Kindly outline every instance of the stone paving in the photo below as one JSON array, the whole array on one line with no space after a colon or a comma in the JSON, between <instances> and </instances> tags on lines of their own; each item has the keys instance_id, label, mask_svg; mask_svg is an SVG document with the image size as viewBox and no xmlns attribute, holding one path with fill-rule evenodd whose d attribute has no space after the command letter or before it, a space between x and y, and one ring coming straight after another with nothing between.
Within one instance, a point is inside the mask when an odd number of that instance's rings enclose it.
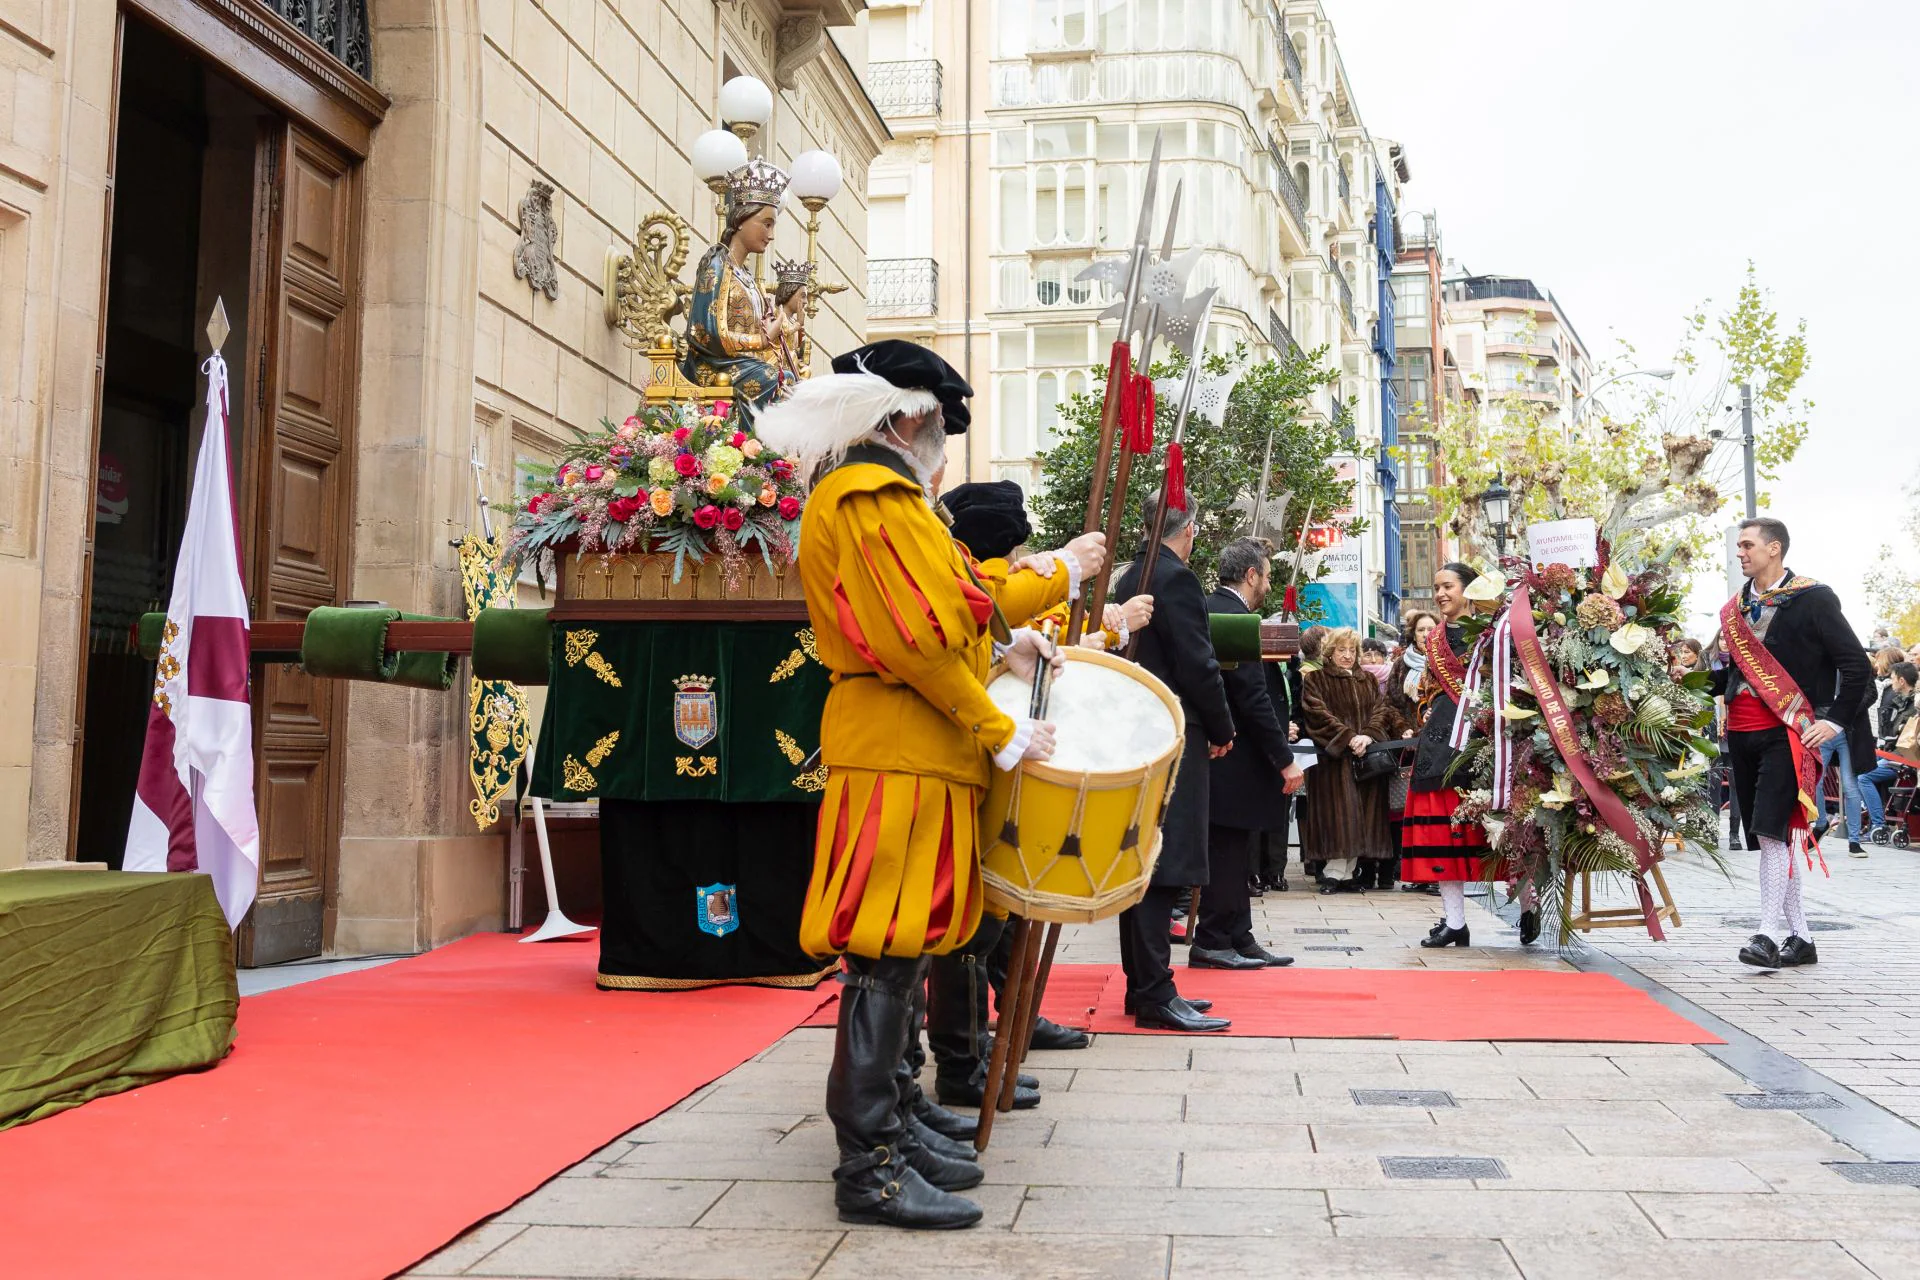
<instances>
[{"instance_id":1,"label":"stone paving","mask_svg":"<svg viewBox=\"0 0 1920 1280\"><path fill-rule=\"evenodd\" d=\"M913 1234L838 1224L831 1203L832 1133L819 1109L832 1032L800 1028L736 1070L575 1166L416 1268L410 1275L827 1280L892 1276L1217 1279L1246 1276L1564 1280L1654 1276L1823 1279L1920 1276L1920 1190L1850 1183L1825 1164L1863 1158L1795 1112L1741 1109L1727 1097L1756 1087L1693 1046L1101 1036L1089 1050L1032 1055L1046 1097L1040 1109L1001 1118L975 1197L987 1216L972 1232ZM1845 859L1843 843L1832 881L1811 881L1810 914L1859 926L1823 934L1819 969L1761 978L1731 959L1745 928L1720 919L1754 911L1750 876L1679 865L1670 878L1689 923L1664 949L1620 930L1599 944L1721 1015L1891 1106L1912 1103L1920 997L1904 979L1920 961L1911 908L1920 854L1878 852L1864 863ZM1476 948L1429 953L1414 946L1438 911L1434 898L1397 892L1327 897L1295 890L1257 903L1261 939L1310 966L1566 967L1552 951L1519 949L1515 932L1477 903L1469 907ZM1489 1157L1504 1178L1389 1179L1382 1157ZM1357 1106L1352 1088L1444 1089L1455 1107ZM1115 962L1110 925L1068 931L1062 962ZM1303 952L1330 927L1359 952Z\"/></svg>"}]
</instances>

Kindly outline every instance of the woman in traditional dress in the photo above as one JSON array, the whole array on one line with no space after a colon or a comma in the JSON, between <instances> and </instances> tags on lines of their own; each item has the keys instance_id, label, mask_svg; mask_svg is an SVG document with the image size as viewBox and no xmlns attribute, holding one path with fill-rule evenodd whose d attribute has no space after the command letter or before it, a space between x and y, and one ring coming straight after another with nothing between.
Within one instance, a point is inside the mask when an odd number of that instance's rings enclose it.
<instances>
[{"instance_id":1,"label":"woman in traditional dress","mask_svg":"<svg viewBox=\"0 0 1920 1280\"><path fill-rule=\"evenodd\" d=\"M1359 665L1359 638L1351 628L1340 628L1328 634L1321 647L1322 665L1303 678L1302 715L1320 758L1308 771L1307 786L1313 797L1302 831L1303 856L1324 861L1321 893L1354 892L1362 887L1358 868L1365 867L1369 883L1379 862L1394 856L1386 804L1386 778L1359 779L1353 766L1371 744L1384 736L1388 711L1376 679Z\"/></svg>"},{"instance_id":2,"label":"woman in traditional dress","mask_svg":"<svg viewBox=\"0 0 1920 1280\"><path fill-rule=\"evenodd\" d=\"M803 327L806 264L780 264L780 302L770 302L754 275L749 259L768 250L773 239L780 203L789 180L785 171L756 158L727 177L725 228L719 241L703 255L696 270L688 320L688 348L681 370L695 384L711 387L727 377L733 390L735 409L749 428L757 410L792 384L806 366Z\"/></svg>"},{"instance_id":3,"label":"woman in traditional dress","mask_svg":"<svg viewBox=\"0 0 1920 1280\"><path fill-rule=\"evenodd\" d=\"M1453 817L1462 797L1455 784L1465 778L1448 776L1458 755L1449 745L1467 674L1462 630L1458 622L1471 608L1464 591L1479 575L1466 564L1455 562L1440 567L1434 578L1435 604L1442 622L1429 630L1425 647L1426 668L1418 700L1420 719L1419 741L1402 826L1401 880L1438 884L1444 915L1421 945L1430 948L1471 945L1465 910L1465 882L1482 879L1481 857L1487 846L1486 831L1477 823L1456 824Z\"/></svg>"}]
</instances>

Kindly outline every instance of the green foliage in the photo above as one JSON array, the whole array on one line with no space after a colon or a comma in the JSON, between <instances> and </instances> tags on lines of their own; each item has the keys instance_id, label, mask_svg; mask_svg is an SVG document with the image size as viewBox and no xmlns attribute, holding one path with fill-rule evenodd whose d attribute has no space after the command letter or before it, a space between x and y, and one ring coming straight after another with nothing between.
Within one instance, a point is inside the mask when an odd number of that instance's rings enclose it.
<instances>
[{"instance_id":1,"label":"green foliage","mask_svg":"<svg viewBox=\"0 0 1920 1280\"><path fill-rule=\"evenodd\" d=\"M1867 575L1866 584L1880 621L1886 624L1897 642L1909 650L1920 645L1920 472L1906 487L1907 502L1904 528L1909 540L1904 553L1896 553L1892 546L1883 544L1876 565Z\"/></svg>"},{"instance_id":2,"label":"green foliage","mask_svg":"<svg viewBox=\"0 0 1920 1280\"><path fill-rule=\"evenodd\" d=\"M1191 565L1204 581L1210 580L1219 549L1248 528L1234 502L1255 495L1269 431L1274 437L1269 497L1293 493L1281 530L1262 530L1278 547L1296 547L1310 505L1315 524L1325 523L1325 513L1351 501L1353 483L1338 481L1328 459L1343 448L1338 425L1305 419L1301 411L1310 393L1338 376L1323 364L1327 349L1251 364L1244 343L1227 356L1206 356L1205 373L1223 373L1235 367L1244 369L1220 426L1191 417L1183 447L1189 496L1200 524ZM1058 444L1041 455L1048 485L1033 501L1038 520L1037 543L1060 546L1082 531L1097 451L1105 370L1099 369L1093 389L1061 403ZM1160 485L1178 404L1162 396L1157 407L1154 452L1149 459L1137 459L1130 475L1116 560L1130 560L1147 535L1140 518L1141 503ZM1179 358L1153 366L1154 377L1184 375L1186 362ZM1350 537L1365 530L1365 520L1340 522Z\"/></svg>"}]
</instances>

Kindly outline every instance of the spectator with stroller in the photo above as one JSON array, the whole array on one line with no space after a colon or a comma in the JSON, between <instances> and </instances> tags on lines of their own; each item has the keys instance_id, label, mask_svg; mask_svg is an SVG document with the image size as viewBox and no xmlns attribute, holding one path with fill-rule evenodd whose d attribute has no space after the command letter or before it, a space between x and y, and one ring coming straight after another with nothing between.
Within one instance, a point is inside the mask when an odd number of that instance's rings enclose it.
<instances>
[{"instance_id":1,"label":"spectator with stroller","mask_svg":"<svg viewBox=\"0 0 1920 1280\"><path fill-rule=\"evenodd\" d=\"M1884 736L1884 726L1893 697L1892 669L1896 664L1908 661L1908 655L1896 646L1887 646L1879 649L1872 658L1875 677L1880 687L1874 711L1874 723L1876 736Z\"/></svg>"},{"instance_id":2,"label":"spectator with stroller","mask_svg":"<svg viewBox=\"0 0 1920 1280\"><path fill-rule=\"evenodd\" d=\"M1915 715L1916 686L1920 684L1920 666L1908 661L1897 661L1889 667L1888 697L1883 697L1880 705L1876 746L1880 752L1895 753L1902 733ZM1894 784L1901 767L1877 757L1873 768L1858 775L1860 798L1868 813L1871 828L1870 837L1875 843L1886 843L1890 835L1880 786Z\"/></svg>"}]
</instances>

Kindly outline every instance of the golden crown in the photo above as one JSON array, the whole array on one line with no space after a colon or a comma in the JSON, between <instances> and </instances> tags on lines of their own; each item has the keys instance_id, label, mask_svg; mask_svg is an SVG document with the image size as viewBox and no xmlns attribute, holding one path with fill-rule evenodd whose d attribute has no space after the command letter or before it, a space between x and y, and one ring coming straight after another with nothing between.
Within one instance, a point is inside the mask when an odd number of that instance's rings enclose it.
<instances>
[{"instance_id":1,"label":"golden crown","mask_svg":"<svg viewBox=\"0 0 1920 1280\"><path fill-rule=\"evenodd\" d=\"M806 289L812 288L815 263L782 259L774 263L773 270L778 285Z\"/></svg>"},{"instance_id":2,"label":"golden crown","mask_svg":"<svg viewBox=\"0 0 1920 1280\"><path fill-rule=\"evenodd\" d=\"M727 202L730 210L757 205L778 207L791 180L787 172L761 158L755 158L726 175Z\"/></svg>"}]
</instances>

